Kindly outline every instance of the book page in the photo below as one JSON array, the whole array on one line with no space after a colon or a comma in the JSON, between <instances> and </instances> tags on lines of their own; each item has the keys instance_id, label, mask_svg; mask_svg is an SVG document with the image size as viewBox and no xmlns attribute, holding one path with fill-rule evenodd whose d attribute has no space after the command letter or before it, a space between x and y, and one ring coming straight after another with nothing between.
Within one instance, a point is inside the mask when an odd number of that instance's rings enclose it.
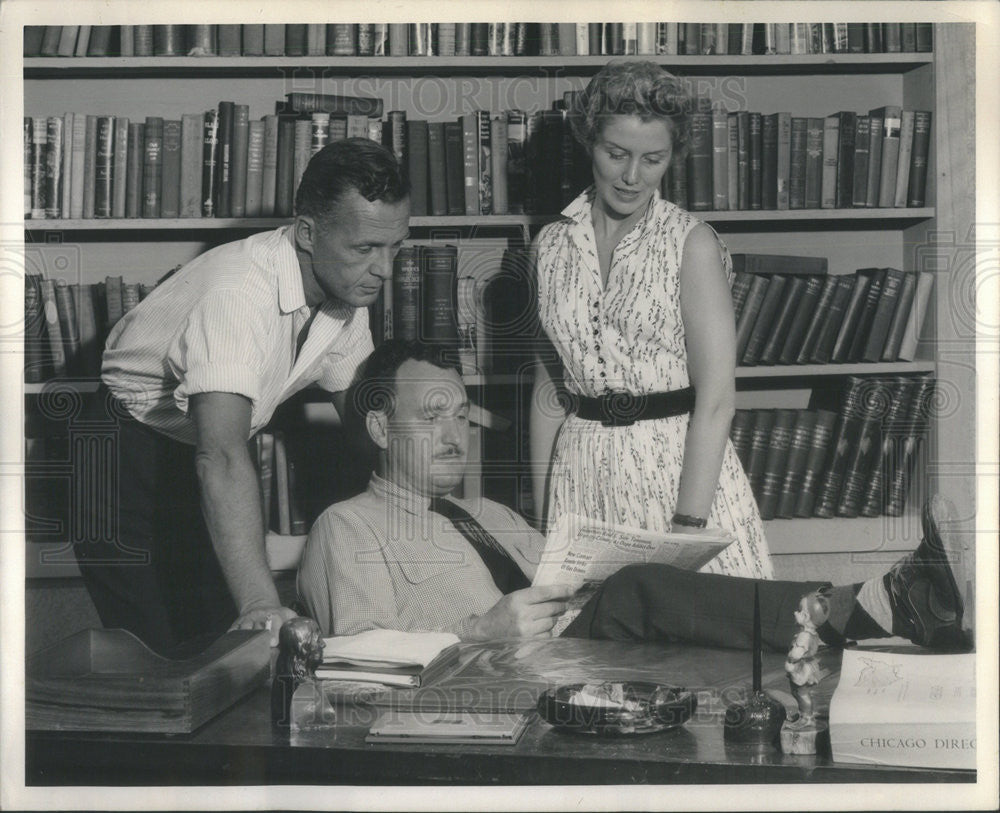
<instances>
[{"instance_id":1,"label":"book page","mask_svg":"<svg viewBox=\"0 0 1000 813\"><path fill-rule=\"evenodd\" d=\"M439 632L409 632L385 629L376 629L349 636L324 637L324 664L347 663L363 666L395 667L409 665L426 667L442 650L460 641L454 634Z\"/></svg>"}]
</instances>

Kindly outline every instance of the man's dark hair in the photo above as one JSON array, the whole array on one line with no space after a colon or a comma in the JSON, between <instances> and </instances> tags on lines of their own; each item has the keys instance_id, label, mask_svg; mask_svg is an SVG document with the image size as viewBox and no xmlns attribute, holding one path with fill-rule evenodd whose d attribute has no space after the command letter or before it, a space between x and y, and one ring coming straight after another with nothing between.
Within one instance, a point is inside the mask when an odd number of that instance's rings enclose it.
<instances>
[{"instance_id":1,"label":"man's dark hair","mask_svg":"<svg viewBox=\"0 0 1000 813\"><path fill-rule=\"evenodd\" d=\"M366 138L352 138L338 140L325 146L311 158L303 174L295 198L296 215L307 215L323 221L332 217L339 202L353 189L368 201L398 202L407 196L410 188L392 152L376 142Z\"/></svg>"},{"instance_id":2,"label":"man's dark hair","mask_svg":"<svg viewBox=\"0 0 1000 813\"><path fill-rule=\"evenodd\" d=\"M424 361L442 369L452 370L461 376L461 371L455 358L454 348L447 345L433 344L417 340L390 339L379 345L362 365L355 381L348 394L349 412L360 420L362 428L367 412L373 410L390 414L394 411L398 369L408 360Z\"/></svg>"}]
</instances>

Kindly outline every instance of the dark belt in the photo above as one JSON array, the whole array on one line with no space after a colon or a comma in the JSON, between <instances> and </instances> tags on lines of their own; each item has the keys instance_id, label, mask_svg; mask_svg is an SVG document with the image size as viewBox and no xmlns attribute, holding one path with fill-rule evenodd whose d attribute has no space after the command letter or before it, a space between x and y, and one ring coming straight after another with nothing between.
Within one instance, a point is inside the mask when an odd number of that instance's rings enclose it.
<instances>
[{"instance_id":1,"label":"dark belt","mask_svg":"<svg viewBox=\"0 0 1000 813\"><path fill-rule=\"evenodd\" d=\"M687 414L693 410L695 402L695 392L692 386L676 390L640 395L624 392L614 392L596 398L575 396L575 415L583 420L598 421L605 426L627 426L641 420L651 420Z\"/></svg>"}]
</instances>

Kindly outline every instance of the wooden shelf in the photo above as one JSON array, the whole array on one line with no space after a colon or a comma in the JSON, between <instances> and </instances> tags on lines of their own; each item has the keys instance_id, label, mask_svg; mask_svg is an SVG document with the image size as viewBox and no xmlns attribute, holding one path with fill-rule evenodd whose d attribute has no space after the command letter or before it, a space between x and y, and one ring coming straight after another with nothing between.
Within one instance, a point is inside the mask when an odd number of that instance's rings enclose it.
<instances>
[{"instance_id":1,"label":"wooden shelf","mask_svg":"<svg viewBox=\"0 0 1000 813\"><path fill-rule=\"evenodd\" d=\"M897 375L914 373L933 372L937 369L933 360L867 363L817 364L736 367L736 379L758 379L815 377L853 375Z\"/></svg>"},{"instance_id":2,"label":"wooden shelf","mask_svg":"<svg viewBox=\"0 0 1000 813\"><path fill-rule=\"evenodd\" d=\"M694 212L696 216L708 223L755 231L768 230L828 230L833 228L870 229L898 228L934 217L935 211L931 206L918 208L722 211ZM77 232L103 232L136 231L178 232L232 230L250 231L274 228L291 222L289 218L111 218L107 219L25 219L24 226L26 232L68 231ZM543 215L429 216L411 217L410 226L417 229L438 228L478 229L483 228L523 228L542 225L557 219L557 214Z\"/></svg>"},{"instance_id":3,"label":"wooden shelf","mask_svg":"<svg viewBox=\"0 0 1000 813\"><path fill-rule=\"evenodd\" d=\"M79 77L147 78L151 77L220 76L262 77L292 70L322 70L324 76L407 75L431 73L435 75L507 75L514 73L547 76L586 76L595 73L607 62L620 57L602 56L385 57L243 57L83 57L63 58L33 57L24 59L24 78L33 79ZM931 63L932 53L851 54L767 55L637 55L638 59L648 59L680 74L697 75L724 75L735 72L744 75L825 74L902 74Z\"/></svg>"}]
</instances>

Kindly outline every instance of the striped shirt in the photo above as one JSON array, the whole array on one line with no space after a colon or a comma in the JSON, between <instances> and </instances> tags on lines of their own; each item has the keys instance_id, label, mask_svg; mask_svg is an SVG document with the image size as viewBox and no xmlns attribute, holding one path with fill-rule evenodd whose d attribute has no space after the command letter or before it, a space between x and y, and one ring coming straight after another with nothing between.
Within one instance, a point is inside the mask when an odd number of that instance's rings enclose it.
<instances>
[{"instance_id":1,"label":"striped shirt","mask_svg":"<svg viewBox=\"0 0 1000 813\"><path fill-rule=\"evenodd\" d=\"M358 366L373 350L367 311L327 300L316 314L301 350L296 355L297 337L311 315L303 291L301 274L289 226L216 247L186 264L118 322L110 334L103 358L102 379L137 420L181 442L195 443L195 426L188 416L189 396L209 391L242 394L252 402L250 436L266 426L278 404L313 382L329 392L346 390Z\"/></svg>"},{"instance_id":2,"label":"striped shirt","mask_svg":"<svg viewBox=\"0 0 1000 813\"><path fill-rule=\"evenodd\" d=\"M375 475L364 493L329 507L317 520L309 535L298 572L298 596L326 635L347 635L374 628L449 631L463 638L474 615L486 613L503 597L485 564L465 537L442 515L428 511L429 498L408 491ZM534 575L545 539L513 510L487 499L469 501L450 498L475 517L483 527L493 535L530 579Z\"/></svg>"}]
</instances>

